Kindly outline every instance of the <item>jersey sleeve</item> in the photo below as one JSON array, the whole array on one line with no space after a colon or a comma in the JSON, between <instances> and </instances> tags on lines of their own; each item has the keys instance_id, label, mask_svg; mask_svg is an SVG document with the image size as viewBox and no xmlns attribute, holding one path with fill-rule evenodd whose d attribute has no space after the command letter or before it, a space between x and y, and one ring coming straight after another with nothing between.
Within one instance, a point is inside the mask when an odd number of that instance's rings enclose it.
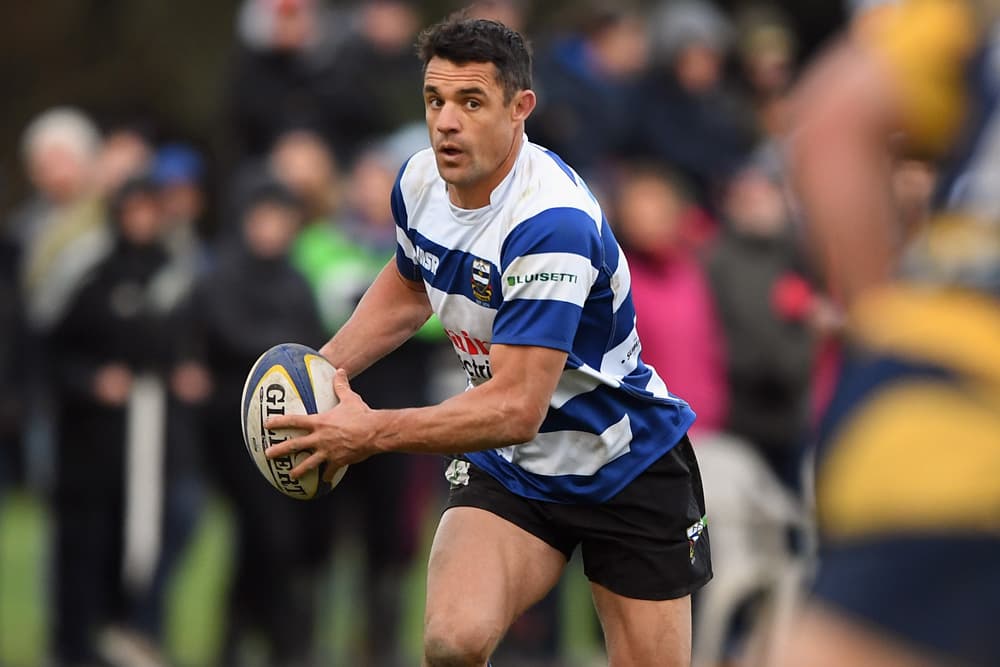
<instances>
[{"instance_id":1,"label":"jersey sleeve","mask_svg":"<svg viewBox=\"0 0 1000 667\"><path fill-rule=\"evenodd\" d=\"M408 160L400 169L391 192L391 208L396 227L396 263L399 273L405 278L416 281L422 279L415 257L415 248L409 235L408 216L402 190L402 181L408 164Z\"/></svg>"},{"instance_id":2,"label":"jersey sleeve","mask_svg":"<svg viewBox=\"0 0 1000 667\"><path fill-rule=\"evenodd\" d=\"M572 208L554 208L545 211L518 224L505 239L501 252L501 284L503 297L493 324L492 342L496 344L530 345L571 351L584 306L603 264L602 243L597 224L586 212Z\"/></svg>"},{"instance_id":3,"label":"jersey sleeve","mask_svg":"<svg viewBox=\"0 0 1000 667\"><path fill-rule=\"evenodd\" d=\"M908 0L874 9L859 22L855 33L863 45L871 49L887 67L895 87L908 140L914 148L928 155L940 155L951 145L966 113L965 78L967 65L975 50L981 30L976 28L976 20L969 2L961 0Z\"/></svg>"}]
</instances>

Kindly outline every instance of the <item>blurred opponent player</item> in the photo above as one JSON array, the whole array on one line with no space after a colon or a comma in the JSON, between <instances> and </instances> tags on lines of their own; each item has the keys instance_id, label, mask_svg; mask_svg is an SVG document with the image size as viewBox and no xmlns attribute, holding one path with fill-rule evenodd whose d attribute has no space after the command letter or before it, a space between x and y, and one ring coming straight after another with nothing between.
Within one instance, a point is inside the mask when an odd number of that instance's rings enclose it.
<instances>
[{"instance_id":1,"label":"blurred opponent player","mask_svg":"<svg viewBox=\"0 0 1000 667\"><path fill-rule=\"evenodd\" d=\"M817 495L822 550L814 598L792 639L782 667L910 667L940 665L1000 666L1000 89L1000 42L995 1L914 0L888 5L861 19L848 39L818 65L801 91L802 115L792 142L794 177L832 289L848 304L853 348L820 436ZM943 172L934 212L927 226L906 242L895 218L888 177L893 148L939 158Z\"/></svg>"},{"instance_id":2,"label":"blurred opponent player","mask_svg":"<svg viewBox=\"0 0 1000 667\"><path fill-rule=\"evenodd\" d=\"M430 667L482 667L514 619L553 588L578 544L604 631L611 666L679 667L690 664L690 594L711 577L700 476L687 433L695 414L642 359L627 264L597 201L579 176L555 154L527 141L523 124L535 106L529 53L521 35L494 21L452 19L425 32L419 45L424 64L423 99L432 148L413 155L401 171L391 196L398 243L396 260L384 268L355 311L322 352L340 370L334 385L341 403L327 414L272 419L268 427L300 427L310 433L269 449L270 457L305 449L315 451L294 473L327 461L339 467L384 451L463 454L451 462L449 507L441 518L430 555L424 637L424 664ZM372 410L348 387L347 380L399 345L427 320L432 311L439 316L469 377L469 390L436 406L401 410Z\"/></svg>"}]
</instances>

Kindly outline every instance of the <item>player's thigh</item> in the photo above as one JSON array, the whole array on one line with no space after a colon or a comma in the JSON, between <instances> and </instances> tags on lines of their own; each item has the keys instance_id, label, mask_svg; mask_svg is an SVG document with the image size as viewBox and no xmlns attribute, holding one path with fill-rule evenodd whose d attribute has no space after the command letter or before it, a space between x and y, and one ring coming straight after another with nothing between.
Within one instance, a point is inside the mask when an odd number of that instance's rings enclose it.
<instances>
[{"instance_id":1,"label":"player's thigh","mask_svg":"<svg viewBox=\"0 0 1000 667\"><path fill-rule=\"evenodd\" d=\"M557 582L566 564L564 554L534 535L493 513L476 507L459 506L450 508L443 514L433 541L428 568L428 587L425 620L425 638L474 644L487 643L487 654L495 647L513 620L547 593Z\"/></svg>"},{"instance_id":2,"label":"player's thigh","mask_svg":"<svg viewBox=\"0 0 1000 667\"><path fill-rule=\"evenodd\" d=\"M709 540L700 475L692 446L685 437L671 450L651 465L616 496L597 507L579 509L584 570L591 583L594 600L603 626L611 667L689 665L691 649L691 614L690 595L712 577Z\"/></svg>"},{"instance_id":3,"label":"player's thigh","mask_svg":"<svg viewBox=\"0 0 1000 667\"><path fill-rule=\"evenodd\" d=\"M691 607L689 594L676 599L660 600L646 600L630 598L617 594L598 584L592 583L591 589L604 634L610 667L643 667L655 665L659 667L689 667L691 659Z\"/></svg>"}]
</instances>

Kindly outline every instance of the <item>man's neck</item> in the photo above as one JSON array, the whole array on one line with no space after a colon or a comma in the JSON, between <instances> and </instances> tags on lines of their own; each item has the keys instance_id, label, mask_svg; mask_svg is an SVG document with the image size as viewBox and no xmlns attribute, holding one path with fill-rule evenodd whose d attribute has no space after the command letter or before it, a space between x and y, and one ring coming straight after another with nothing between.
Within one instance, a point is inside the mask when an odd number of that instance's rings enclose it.
<instances>
[{"instance_id":1,"label":"man's neck","mask_svg":"<svg viewBox=\"0 0 1000 667\"><path fill-rule=\"evenodd\" d=\"M453 185L448 186L450 202L459 208L472 210L484 207L490 204L492 193L512 170L518 156L524 140L523 131L516 133L508 154L488 179L473 185L468 188L463 188Z\"/></svg>"}]
</instances>

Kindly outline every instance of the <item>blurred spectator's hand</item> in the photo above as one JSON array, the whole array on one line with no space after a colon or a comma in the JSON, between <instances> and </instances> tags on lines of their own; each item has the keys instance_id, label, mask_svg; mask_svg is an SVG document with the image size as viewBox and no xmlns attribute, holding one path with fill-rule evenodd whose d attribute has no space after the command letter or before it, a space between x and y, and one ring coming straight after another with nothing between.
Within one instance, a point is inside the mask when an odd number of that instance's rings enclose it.
<instances>
[{"instance_id":1,"label":"blurred spectator's hand","mask_svg":"<svg viewBox=\"0 0 1000 667\"><path fill-rule=\"evenodd\" d=\"M191 361L180 363L172 372L170 378L170 388L173 394L184 403L193 404L200 403L207 399L212 390L212 379L210 373L202 364Z\"/></svg>"},{"instance_id":2,"label":"blurred spectator's hand","mask_svg":"<svg viewBox=\"0 0 1000 667\"><path fill-rule=\"evenodd\" d=\"M128 398L131 389L133 378L131 371L124 365L120 363L112 363L101 367L96 374L93 387L96 398L102 403L109 406L118 407L124 405Z\"/></svg>"}]
</instances>

